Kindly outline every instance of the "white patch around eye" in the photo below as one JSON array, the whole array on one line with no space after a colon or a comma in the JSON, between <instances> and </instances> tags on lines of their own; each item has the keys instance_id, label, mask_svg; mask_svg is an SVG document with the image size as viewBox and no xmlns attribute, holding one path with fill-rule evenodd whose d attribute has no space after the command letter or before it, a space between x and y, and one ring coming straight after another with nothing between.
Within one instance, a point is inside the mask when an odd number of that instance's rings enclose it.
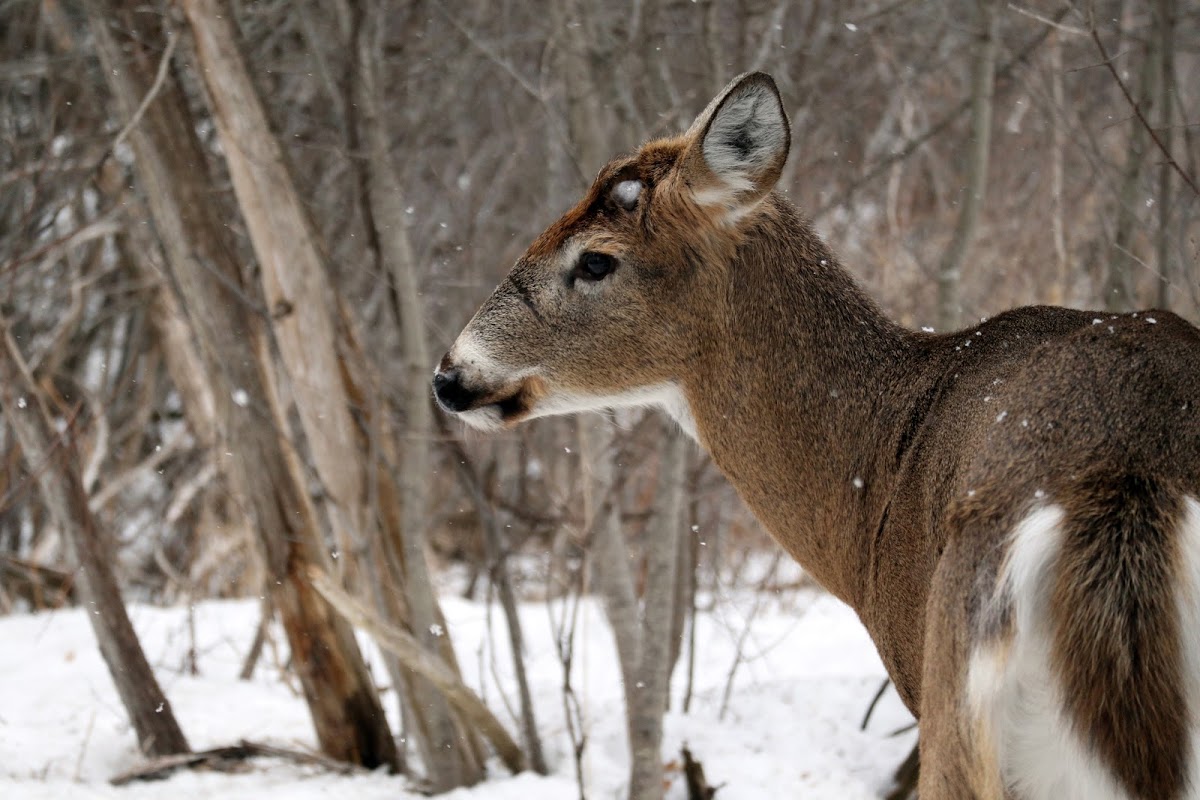
<instances>
[{"instance_id":1,"label":"white patch around eye","mask_svg":"<svg viewBox=\"0 0 1200 800\"><path fill-rule=\"evenodd\" d=\"M643 183L638 180L625 180L618 183L614 188L612 192L614 197L620 205L628 210L632 210L636 205L644 187Z\"/></svg>"},{"instance_id":2,"label":"white patch around eye","mask_svg":"<svg viewBox=\"0 0 1200 800\"><path fill-rule=\"evenodd\" d=\"M606 248L601 244L589 242L585 237L574 236L562 246L557 257L559 261L561 270L568 275L575 271L579 261L585 252L593 249L599 252L605 252ZM574 291L589 296L595 296L607 290L608 281L570 280Z\"/></svg>"}]
</instances>

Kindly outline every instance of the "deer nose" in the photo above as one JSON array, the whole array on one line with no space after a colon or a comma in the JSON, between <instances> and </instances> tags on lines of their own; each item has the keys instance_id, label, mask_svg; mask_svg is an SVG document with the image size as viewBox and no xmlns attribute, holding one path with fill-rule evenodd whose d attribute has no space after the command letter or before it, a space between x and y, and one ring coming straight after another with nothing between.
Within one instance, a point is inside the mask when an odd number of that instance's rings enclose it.
<instances>
[{"instance_id":1,"label":"deer nose","mask_svg":"<svg viewBox=\"0 0 1200 800\"><path fill-rule=\"evenodd\" d=\"M461 380L461 372L457 369L436 372L433 381L433 388L435 397L439 405L445 410L452 413L458 413L469 409L474 401L478 399L480 393L467 388Z\"/></svg>"}]
</instances>

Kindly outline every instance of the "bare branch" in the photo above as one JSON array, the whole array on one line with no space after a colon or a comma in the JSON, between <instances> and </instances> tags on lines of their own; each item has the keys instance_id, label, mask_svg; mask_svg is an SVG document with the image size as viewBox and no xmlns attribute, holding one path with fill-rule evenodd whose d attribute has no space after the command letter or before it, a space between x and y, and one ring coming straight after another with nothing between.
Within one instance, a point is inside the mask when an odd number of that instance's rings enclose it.
<instances>
[{"instance_id":1,"label":"bare branch","mask_svg":"<svg viewBox=\"0 0 1200 800\"><path fill-rule=\"evenodd\" d=\"M178 35L167 33L167 43L160 61L152 84L126 125L122 128L113 141L109 151L114 150L120 146L135 127L139 124L147 109L157 96L161 90L167 75L170 61L178 41Z\"/></svg>"},{"instance_id":2,"label":"bare branch","mask_svg":"<svg viewBox=\"0 0 1200 800\"><path fill-rule=\"evenodd\" d=\"M1156 130L1145 117L1139 105L1133 98L1127 86L1116 70L1093 22L1090 32L1091 37L1102 57L1102 62L1120 89L1122 94L1136 116L1139 122L1149 135L1167 162L1191 189L1196 196L1200 198L1200 189L1195 181L1176 161L1167 147L1163 143Z\"/></svg>"},{"instance_id":3,"label":"bare branch","mask_svg":"<svg viewBox=\"0 0 1200 800\"><path fill-rule=\"evenodd\" d=\"M1073 35L1087 36L1088 32L1086 30L1062 23L1058 20L1047 17L1032 10L1025 8L1014 3L1008 3L1006 7L1017 13L1043 23L1050 26L1056 30Z\"/></svg>"}]
</instances>

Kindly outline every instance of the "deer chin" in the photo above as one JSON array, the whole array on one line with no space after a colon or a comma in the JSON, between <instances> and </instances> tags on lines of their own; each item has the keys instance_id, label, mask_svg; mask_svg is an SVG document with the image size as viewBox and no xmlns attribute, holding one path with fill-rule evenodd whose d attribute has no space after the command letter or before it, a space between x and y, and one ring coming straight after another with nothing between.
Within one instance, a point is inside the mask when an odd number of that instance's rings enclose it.
<instances>
[{"instance_id":1,"label":"deer chin","mask_svg":"<svg viewBox=\"0 0 1200 800\"><path fill-rule=\"evenodd\" d=\"M498 407L494 405L489 405L457 413L455 416L463 421L470 427L483 432L491 433L503 431L507 426Z\"/></svg>"},{"instance_id":2,"label":"deer chin","mask_svg":"<svg viewBox=\"0 0 1200 800\"><path fill-rule=\"evenodd\" d=\"M697 439L696 427L687 401L680 387L671 381L657 384L595 394L584 394L565 390L550 392L541 397L536 405L531 407L525 418L592 412L602 412L626 408L657 407L663 410L693 439Z\"/></svg>"}]
</instances>

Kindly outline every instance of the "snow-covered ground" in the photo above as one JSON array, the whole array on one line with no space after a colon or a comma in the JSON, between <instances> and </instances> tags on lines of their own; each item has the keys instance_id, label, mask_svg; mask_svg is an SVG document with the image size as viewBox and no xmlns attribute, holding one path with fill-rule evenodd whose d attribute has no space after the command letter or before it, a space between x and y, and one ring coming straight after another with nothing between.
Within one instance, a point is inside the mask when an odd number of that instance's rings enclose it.
<instances>
[{"instance_id":1,"label":"snow-covered ground","mask_svg":"<svg viewBox=\"0 0 1200 800\"><path fill-rule=\"evenodd\" d=\"M676 761L683 743L701 760L720 800L759 800L764 797L845 800L878 797L916 734L888 735L912 720L890 690L864 733L858 723L885 673L854 613L827 596L800 589L755 603L749 592L722 598L698 618L695 693L689 714L678 711L685 684L683 658L672 683L673 703L665 725L664 762ZM98 798L264 798L417 798L403 777L377 773L345 777L272 759L254 760L242 774L182 771L166 781L111 787L107 779L139 762L135 739L101 660L83 610L0 617L0 798L11 800ZM276 667L284 655L268 649L251 682L236 678L257 622L258 604L252 601L210 601L193 607L198 675L183 669L191 643L187 609L132 606L129 613L193 749L232 744L244 738L307 750L315 743L306 708ZM562 710L562 669L554 650L550 608L544 603L525 603L521 609L535 707L551 767L551 776L509 775L494 758L484 784L443 796L452 800L546 800L579 797ZM598 604L583 601L572 684L581 700L588 736L584 777L588 800L622 798L627 766L619 675L611 639ZM465 676L515 732L499 693L515 698L500 609L446 595L444 608ZM752 617L724 720L718 717L725 685L748 615ZM686 797L678 768L668 770L671 800ZM390 715L397 710L390 692L384 696ZM277 649L286 645L276 631ZM386 675L376 662L374 675Z\"/></svg>"}]
</instances>

